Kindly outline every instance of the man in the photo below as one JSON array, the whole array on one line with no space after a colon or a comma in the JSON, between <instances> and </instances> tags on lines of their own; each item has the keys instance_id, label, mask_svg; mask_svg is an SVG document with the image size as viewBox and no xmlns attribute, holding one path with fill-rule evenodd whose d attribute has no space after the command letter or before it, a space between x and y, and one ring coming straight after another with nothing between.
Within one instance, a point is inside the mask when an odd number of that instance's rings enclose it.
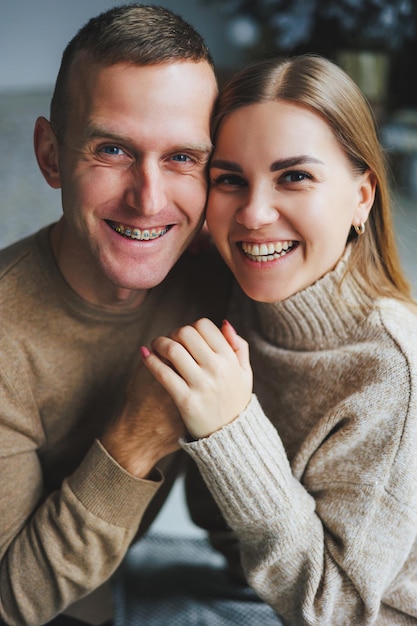
<instances>
[{"instance_id":1,"label":"man","mask_svg":"<svg viewBox=\"0 0 417 626\"><path fill-rule=\"evenodd\" d=\"M211 149L209 121L217 90L211 57L200 36L180 18L159 7L132 5L112 9L89 21L66 47L53 96L50 120L38 118L33 136L38 164L49 186L61 189L63 214L56 224L0 252L0 477L0 621L12 625L43 625L104 583L113 574L135 536L144 532L161 505L179 469L178 438L184 428L176 414L171 421L158 419L158 403L146 400L154 382L139 364L139 346L148 344L152 338L204 315L220 320L228 282L216 274L215 260L205 253L191 259L185 251L201 225L206 196L206 166ZM161 391L157 397L161 406L169 401Z\"/></svg>"}]
</instances>

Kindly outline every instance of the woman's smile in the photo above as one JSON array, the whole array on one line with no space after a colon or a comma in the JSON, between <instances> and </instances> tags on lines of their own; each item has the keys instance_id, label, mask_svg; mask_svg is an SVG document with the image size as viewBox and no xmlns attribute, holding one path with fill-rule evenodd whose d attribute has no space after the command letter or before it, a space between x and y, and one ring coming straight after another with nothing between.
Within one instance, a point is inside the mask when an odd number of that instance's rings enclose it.
<instances>
[{"instance_id":1,"label":"woman's smile","mask_svg":"<svg viewBox=\"0 0 417 626\"><path fill-rule=\"evenodd\" d=\"M269 263L284 256L293 250L297 243L297 242L289 240L291 241L281 241L265 243L254 243L242 241L240 245L242 252L251 260L260 263Z\"/></svg>"}]
</instances>

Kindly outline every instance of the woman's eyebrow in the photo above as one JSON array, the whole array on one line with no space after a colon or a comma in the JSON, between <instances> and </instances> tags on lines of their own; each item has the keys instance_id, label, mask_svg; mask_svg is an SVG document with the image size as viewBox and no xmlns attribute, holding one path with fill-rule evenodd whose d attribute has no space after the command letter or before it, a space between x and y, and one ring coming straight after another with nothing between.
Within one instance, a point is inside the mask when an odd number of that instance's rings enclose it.
<instances>
[{"instance_id":1,"label":"woman's eyebrow","mask_svg":"<svg viewBox=\"0 0 417 626\"><path fill-rule=\"evenodd\" d=\"M305 163L315 163L324 165L323 161L311 156L305 155L300 155L276 160L271 164L270 169L271 173L277 171ZM241 173L243 170L241 166L236 162L220 159L213 159L210 164L210 168L217 168L229 171Z\"/></svg>"},{"instance_id":2,"label":"woman's eyebrow","mask_svg":"<svg viewBox=\"0 0 417 626\"><path fill-rule=\"evenodd\" d=\"M299 155L301 156L296 156L277 160L272 163L270 167L270 171L273 172L277 171L298 165L306 163L315 163L324 165L323 161L311 156L305 155Z\"/></svg>"},{"instance_id":3,"label":"woman's eyebrow","mask_svg":"<svg viewBox=\"0 0 417 626\"><path fill-rule=\"evenodd\" d=\"M242 168L238 163L220 159L215 159L210 162L210 168L217 168L234 172L243 172Z\"/></svg>"}]
</instances>

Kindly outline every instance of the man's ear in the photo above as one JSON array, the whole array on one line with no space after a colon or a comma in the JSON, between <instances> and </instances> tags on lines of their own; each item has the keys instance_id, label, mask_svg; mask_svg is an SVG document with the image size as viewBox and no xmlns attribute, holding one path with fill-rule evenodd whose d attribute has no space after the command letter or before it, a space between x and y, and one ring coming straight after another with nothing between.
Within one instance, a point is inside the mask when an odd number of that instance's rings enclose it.
<instances>
[{"instance_id":1,"label":"man's ear","mask_svg":"<svg viewBox=\"0 0 417 626\"><path fill-rule=\"evenodd\" d=\"M61 187L60 173L59 168L58 141L49 121L43 117L39 117L36 121L34 132L34 147L35 153L39 167L46 181L52 188L57 189Z\"/></svg>"},{"instance_id":2,"label":"man's ear","mask_svg":"<svg viewBox=\"0 0 417 626\"><path fill-rule=\"evenodd\" d=\"M358 203L353 221L353 225L356 226L366 223L370 212L374 202L376 189L376 178L373 172L367 171L362 175L362 179L358 190L359 196Z\"/></svg>"}]
</instances>

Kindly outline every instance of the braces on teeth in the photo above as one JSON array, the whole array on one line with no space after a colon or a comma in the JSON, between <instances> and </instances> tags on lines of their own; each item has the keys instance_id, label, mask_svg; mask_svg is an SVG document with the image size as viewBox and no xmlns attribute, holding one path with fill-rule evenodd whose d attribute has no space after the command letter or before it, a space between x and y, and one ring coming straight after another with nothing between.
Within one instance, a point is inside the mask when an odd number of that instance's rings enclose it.
<instances>
[{"instance_id":1,"label":"braces on teeth","mask_svg":"<svg viewBox=\"0 0 417 626\"><path fill-rule=\"evenodd\" d=\"M129 238L143 241L144 240L150 240L155 239L163 235L168 232L168 228L165 228L157 230L145 230L141 231L140 229L134 228L125 227L120 224L111 224L112 227L116 232Z\"/></svg>"}]
</instances>

